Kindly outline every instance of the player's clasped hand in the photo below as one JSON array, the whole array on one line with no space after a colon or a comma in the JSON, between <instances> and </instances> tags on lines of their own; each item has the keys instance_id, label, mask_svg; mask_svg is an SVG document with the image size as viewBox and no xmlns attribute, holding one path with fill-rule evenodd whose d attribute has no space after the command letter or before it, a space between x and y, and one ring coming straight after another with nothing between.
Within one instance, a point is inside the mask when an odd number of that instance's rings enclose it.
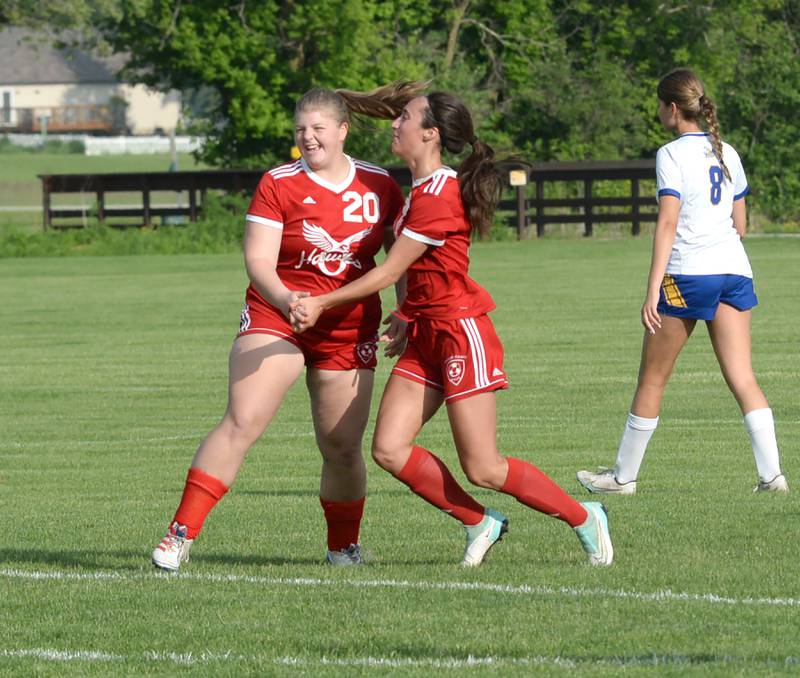
<instances>
[{"instance_id":1,"label":"player's clasped hand","mask_svg":"<svg viewBox=\"0 0 800 678\"><path fill-rule=\"evenodd\" d=\"M650 335L655 334L656 330L661 328L661 318L657 309L659 298L657 293L654 295L648 293L641 311L641 317L642 323Z\"/></svg>"},{"instance_id":2,"label":"player's clasped hand","mask_svg":"<svg viewBox=\"0 0 800 678\"><path fill-rule=\"evenodd\" d=\"M307 292L305 296L296 298L290 305L290 320L293 330L298 333L302 333L315 325L324 308L317 297L308 296Z\"/></svg>"},{"instance_id":3,"label":"player's clasped hand","mask_svg":"<svg viewBox=\"0 0 800 678\"><path fill-rule=\"evenodd\" d=\"M310 296L310 292L293 290L288 292L282 307L282 311L289 321L292 322L292 305L299 299Z\"/></svg>"}]
</instances>

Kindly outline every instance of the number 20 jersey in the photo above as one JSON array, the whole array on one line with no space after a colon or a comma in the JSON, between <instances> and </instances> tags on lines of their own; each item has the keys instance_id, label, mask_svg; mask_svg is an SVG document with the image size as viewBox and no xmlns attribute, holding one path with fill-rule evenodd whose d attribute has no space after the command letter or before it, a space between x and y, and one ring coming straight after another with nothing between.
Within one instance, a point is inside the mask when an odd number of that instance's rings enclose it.
<instances>
[{"instance_id":1,"label":"number 20 jersey","mask_svg":"<svg viewBox=\"0 0 800 678\"><path fill-rule=\"evenodd\" d=\"M302 159L270 170L263 175L251 201L246 218L249 223L283 230L277 266L278 276L290 290L309 291L313 296L326 293L356 279L375 267L374 258L384 242L384 230L390 228L402 206L403 198L397 183L381 168L349 157L350 171L340 184L334 184L316 175ZM380 320L380 302L378 294L332 309L321 316L318 326L341 330L358 327L364 324L374 325L374 332ZM247 295L257 293L251 284Z\"/></svg>"}]
</instances>

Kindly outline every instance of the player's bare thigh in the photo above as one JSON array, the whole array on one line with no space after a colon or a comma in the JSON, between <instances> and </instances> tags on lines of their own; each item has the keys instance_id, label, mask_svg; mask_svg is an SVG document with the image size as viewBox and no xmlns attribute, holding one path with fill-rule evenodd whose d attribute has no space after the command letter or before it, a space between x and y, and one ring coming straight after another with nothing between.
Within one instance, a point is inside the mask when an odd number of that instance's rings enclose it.
<instances>
[{"instance_id":1,"label":"player's bare thigh","mask_svg":"<svg viewBox=\"0 0 800 678\"><path fill-rule=\"evenodd\" d=\"M652 418L658 416L663 392L671 374L678 356L694 329L697 320L662 315L662 325L654 334L644 333L643 343L637 390L634 399L631 410L637 416Z\"/></svg>"},{"instance_id":2,"label":"player's bare thigh","mask_svg":"<svg viewBox=\"0 0 800 678\"><path fill-rule=\"evenodd\" d=\"M508 465L505 459L497 450L496 439L496 392L483 392L472 396L447 403L447 408L456 447L461 465L470 482L479 486L497 489L502 487L508 475Z\"/></svg>"},{"instance_id":3,"label":"player's bare thigh","mask_svg":"<svg viewBox=\"0 0 800 678\"><path fill-rule=\"evenodd\" d=\"M222 480L228 485L232 483L248 449L263 432L272 420L288 390L304 370L304 358L298 347L284 339L268 334L251 334L239 337L234 341L229 358L229 392L228 405L222 421L210 432L197 451L192 465Z\"/></svg>"},{"instance_id":4,"label":"player's bare thigh","mask_svg":"<svg viewBox=\"0 0 800 678\"><path fill-rule=\"evenodd\" d=\"M372 450L373 459L384 469L395 475L402 470L409 458L414 440L425 423L437 412L444 400L443 392L395 374L391 374L384 391L377 418Z\"/></svg>"},{"instance_id":5,"label":"player's bare thigh","mask_svg":"<svg viewBox=\"0 0 800 678\"><path fill-rule=\"evenodd\" d=\"M310 368L307 372L306 381L310 396L312 417L318 447L323 459L320 483L320 496L331 501L350 501L363 497L366 490L366 470L362 449L363 435L368 421L374 378L374 372L368 369L334 370Z\"/></svg>"},{"instance_id":6,"label":"player's bare thigh","mask_svg":"<svg viewBox=\"0 0 800 678\"><path fill-rule=\"evenodd\" d=\"M751 310L740 311L725 303L720 303L713 320L707 322L710 339L725 380L737 400L743 413L770 406L758 384L752 367L751 356Z\"/></svg>"}]
</instances>

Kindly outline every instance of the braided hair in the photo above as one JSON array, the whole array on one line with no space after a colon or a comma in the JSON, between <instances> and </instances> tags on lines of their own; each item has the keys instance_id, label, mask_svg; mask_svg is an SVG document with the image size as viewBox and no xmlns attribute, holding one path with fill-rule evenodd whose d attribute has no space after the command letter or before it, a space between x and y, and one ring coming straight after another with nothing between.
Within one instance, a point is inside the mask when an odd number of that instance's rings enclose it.
<instances>
[{"instance_id":1,"label":"braided hair","mask_svg":"<svg viewBox=\"0 0 800 678\"><path fill-rule=\"evenodd\" d=\"M661 78L657 88L657 94L660 100L666 104L675 103L685 120L698 123L702 122L709 132L711 144L719 164L727 179L731 181L731 174L723 159L723 150L716 110L716 106L712 100L706 96L703 84L694 72L686 68L676 68Z\"/></svg>"}]
</instances>

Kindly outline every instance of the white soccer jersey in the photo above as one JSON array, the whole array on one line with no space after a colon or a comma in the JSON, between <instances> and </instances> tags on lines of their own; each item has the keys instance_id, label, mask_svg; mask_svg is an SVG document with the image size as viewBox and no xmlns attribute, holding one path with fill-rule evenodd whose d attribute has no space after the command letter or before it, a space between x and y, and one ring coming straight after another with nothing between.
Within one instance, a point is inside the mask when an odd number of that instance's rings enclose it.
<instances>
[{"instance_id":1,"label":"white soccer jersey","mask_svg":"<svg viewBox=\"0 0 800 678\"><path fill-rule=\"evenodd\" d=\"M743 198L749 191L745 174L739 157L734 148L723 141L723 159L731 175L731 181L726 178L713 151L708 135L703 133L687 133L659 149L656 160L657 196L671 195L680 198L680 209L677 230L666 272L670 274L698 275L721 274L734 274L752 277L752 271L740 238L733 226L732 213L733 202Z\"/></svg>"}]
</instances>

